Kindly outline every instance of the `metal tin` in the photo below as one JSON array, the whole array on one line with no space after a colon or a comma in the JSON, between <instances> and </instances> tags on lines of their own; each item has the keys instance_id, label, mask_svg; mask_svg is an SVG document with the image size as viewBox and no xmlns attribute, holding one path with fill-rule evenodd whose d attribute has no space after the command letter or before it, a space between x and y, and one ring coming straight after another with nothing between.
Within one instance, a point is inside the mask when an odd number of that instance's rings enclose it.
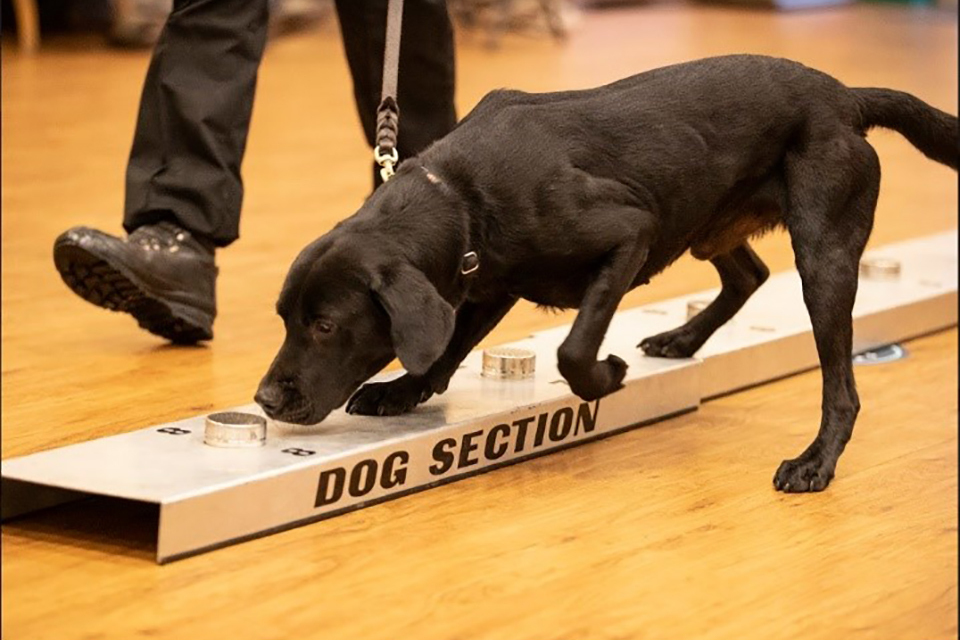
<instances>
[{"instance_id":1,"label":"metal tin","mask_svg":"<svg viewBox=\"0 0 960 640\"><path fill-rule=\"evenodd\" d=\"M901 273L901 263L895 259L883 257L863 258L860 264L860 274L864 277L873 280L895 280L899 278Z\"/></svg>"},{"instance_id":2,"label":"metal tin","mask_svg":"<svg viewBox=\"0 0 960 640\"><path fill-rule=\"evenodd\" d=\"M899 344L890 344L866 351L856 355L853 358L853 363L857 365L869 365L884 364L900 360L908 356L907 351Z\"/></svg>"},{"instance_id":3,"label":"metal tin","mask_svg":"<svg viewBox=\"0 0 960 640\"><path fill-rule=\"evenodd\" d=\"M527 378L534 375L536 362L536 355L534 351L528 349L507 347L498 347L484 350L482 358L482 369L481 374L485 377L514 380Z\"/></svg>"},{"instance_id":4,"label":"metal tin","mask_svg":"<svg viewBox=\"0 0 960 640\"><path fill-rule=\"evenodd\" d=\"M234 411L228 411L211 414L206 417L204 433L204 443L211 446L229 448L238 448L259 447L264 445L266 441L266 419L258 415Z\"/></svg>"}]
</instances>

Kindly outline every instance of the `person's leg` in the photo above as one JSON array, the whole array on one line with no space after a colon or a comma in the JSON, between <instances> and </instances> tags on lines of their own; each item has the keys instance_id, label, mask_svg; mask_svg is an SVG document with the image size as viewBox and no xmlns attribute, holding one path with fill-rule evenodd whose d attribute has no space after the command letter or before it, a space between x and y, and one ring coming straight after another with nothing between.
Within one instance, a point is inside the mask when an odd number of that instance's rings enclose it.
<instances>
[{"instance_id":1,"label":"person's leg","mask_svg":"<svg viewBox=\"0 0 960 640\"><path fill-rule=\"evenodd\" d=\"M403 16L397 96L400 109L400 122L397 148L401 160L415 155L451 130L457 121L454 103L455 73L453 28L444 0L405 0ZM387 0L337 0L336 5L347 58L353 79L356 104L365 135L370 146L374 144L376 124L376 110L381 98L381 91L387 8ZM374 172L375 186L381 181L376 166Z\"/></svg>"},{"instance_id":2,"label":"person's leg","mask_svg":"<svg viewBox=\"0 0 960 640\"><path fill-rule=\"evenodd\" d=\"M221 247L237 239L243 191L240 169L246 143L258 70L267 37L268 0L177 0L156 46L143 89L139 115L127 172L124 226L128 232L166 218Z\"/></svg>"},{"instance_id":3,"label":"person's leg","mask_svg":"<svg viewBox=\"0 0 960 640\"><path fill-rule=\"evenodd\" d=\"M214 247L225 246L237 238L242 194L240 171L253 102L257 72L267 37L268 0L177 0L158 41L146 78L128 167L124 226L130 235L125 240L88 227L71 228L54 243L54 263L66 284L80 297L98 306L131 314L144 329L175 342L188 343L210 339L216 311Z\"/></svg>"}]
</instances>

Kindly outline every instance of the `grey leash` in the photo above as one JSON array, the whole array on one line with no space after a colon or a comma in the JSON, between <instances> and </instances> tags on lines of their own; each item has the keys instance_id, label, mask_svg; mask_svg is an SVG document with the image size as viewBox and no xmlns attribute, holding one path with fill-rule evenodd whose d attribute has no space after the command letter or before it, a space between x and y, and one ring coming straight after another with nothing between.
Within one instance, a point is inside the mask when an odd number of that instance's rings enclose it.
<instances>
[{"instance_id":1,"label":"grey leash","mask_svg":"<svg viewBox=\"0 0 960 640\"><path fill-rule=\"evenodd\" d=\"M374 157L381 168L380 175L384 182L394 175L394 168L400 159L396 148L398 132L399 108L396 96L397 92L399 59L403 5L403 0L389 0L387 16L381 101L377 110L377 124L375 140Z\"/></svg>"}]
</instances>

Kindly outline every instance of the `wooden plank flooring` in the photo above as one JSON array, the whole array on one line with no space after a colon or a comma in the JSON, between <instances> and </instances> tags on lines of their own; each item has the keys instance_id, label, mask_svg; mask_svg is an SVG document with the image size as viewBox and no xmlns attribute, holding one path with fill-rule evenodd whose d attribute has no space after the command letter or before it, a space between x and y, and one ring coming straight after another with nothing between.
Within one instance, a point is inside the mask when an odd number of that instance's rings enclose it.
<instances>
[{"instance_id":1,"label":"wooden plank flooring","mask_svg":"<svg viewBox=\"0 0 960 640\"><path fill-rule=\"evenodd\" d=\"M911 342L908 361L856 370L864 408L835 483L822 495L787 496L773 492L769 481L780 459L797 454L812 438L819 420L819 373L812 372L708 403L700 411L620 436L336 518L162 567L154 566L140 514L100 509L54 513L2 527L2 637L6 640L130 638L438 638L571 638L858 638L931 640L957 637L957 334L955 330ZM139 331L133 321L89 306L67 292L51 265L51 242L65 227L84 223L119 232L124 165L147 55L102 49L96 41L49 38L36 58L23 58L4 42L2 69L2 456L16 456L249 401L282 336L271 307L287 267L302 246L354 210L368 189L369 152L363 147L336 28L273 41L262 69L245 170L247 189L241 241L218 256L220 308L214 343L204 348L172 348ZM944 110L957 112L957 26L955 13L862 5L789 14L668 5L587 13L566 45L511 35L495 53L468 36L460 40L458 102L463 114L487 91L502 85L536 91L591 86L676 61L737 51L797 58L854 86L888 86L910 91ZM927 160L894 133L871 134L884 166L884 181L872 245L938 232L957 225L957 174ZM685 258L650 285L630 295L624 307L716 285L712 268ZM505 342L572 319L542 314L523 304L484 343ZM787 238L771 235L756 245L774 271L792 266Z\"/></svg>"}]
</instances>

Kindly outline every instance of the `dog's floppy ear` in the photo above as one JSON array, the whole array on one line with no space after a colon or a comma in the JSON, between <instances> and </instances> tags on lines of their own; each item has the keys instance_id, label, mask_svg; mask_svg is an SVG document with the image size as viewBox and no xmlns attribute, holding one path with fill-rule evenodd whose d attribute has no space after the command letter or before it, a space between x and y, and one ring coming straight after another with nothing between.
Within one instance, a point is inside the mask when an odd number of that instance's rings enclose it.
<instances>
[{"instance_id":1,"label":"dog's floppy ear","mask_svg":"<svg viewBox=\"0 0 960 640\"><path fill-rule=\"evenodd\" d=\"M375 276L371 287L390 317L392 342L398 358L406 370L413 375L423 375L445 350L453 333L455 316L453 307L443 299L420 270L405 264Z\"/></svg>"}]
</instances>

